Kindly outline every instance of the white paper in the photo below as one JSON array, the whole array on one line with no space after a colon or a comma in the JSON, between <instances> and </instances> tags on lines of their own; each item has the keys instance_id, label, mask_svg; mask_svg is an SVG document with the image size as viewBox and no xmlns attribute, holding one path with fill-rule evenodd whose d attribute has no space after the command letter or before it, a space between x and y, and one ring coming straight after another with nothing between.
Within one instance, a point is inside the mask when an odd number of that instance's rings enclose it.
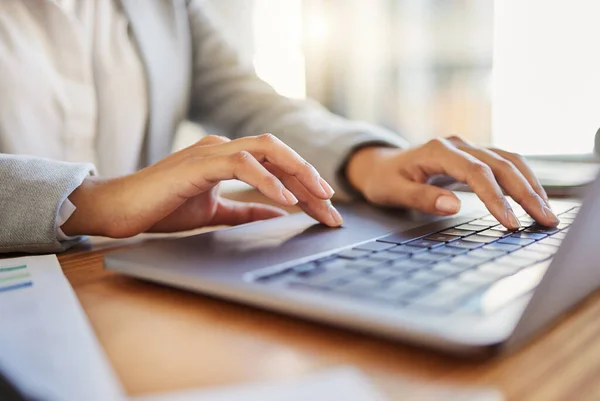
<instances>
[{"instance_id":1,"label":"white paper","mask_svg":"<svg viewBox=\"0 0 600 401\"><path fill-rule=\"evenodd\" d=\"M80 305L70 285L63 274L57 259L53 255L0 260L0 368L27 397L48 401L118 401L124 399L122 388L116 379Z\"/></svg>"},{"instance_id":2,"label":"white paper","mask_svg":"<svg viewBox=\"0 0 600 401\"><path fill-rule=\"evenodd\" d=\"M334 400L347 401L381 401L385 400L372 386L369 382L358 370L351 368L339 368L322 372L299 379L277 382L246 384L214 389L177 392L133 398L132 401L249 401L253 400L268 401L330 401Z\"/></svg>"},{"instance_id":3,"label":"white paper","mask_svg":"<svg viewBox=\"0 0 600 401\"><path fill-rule=\"evenodd\" d=\"M251 401L255 400L268 401L391 401L376 390L365 375L358 369L351 367L340 367L313 374L296 380L265 383L256 383L204 390L192 390L131 398L131 401ZM411 381L399 376L395 394L392 394L393 400L412 401L502 401L503 398L499 392L489 389L475 389L446 386L417 381Z\"/></svg>"}]
</instances>

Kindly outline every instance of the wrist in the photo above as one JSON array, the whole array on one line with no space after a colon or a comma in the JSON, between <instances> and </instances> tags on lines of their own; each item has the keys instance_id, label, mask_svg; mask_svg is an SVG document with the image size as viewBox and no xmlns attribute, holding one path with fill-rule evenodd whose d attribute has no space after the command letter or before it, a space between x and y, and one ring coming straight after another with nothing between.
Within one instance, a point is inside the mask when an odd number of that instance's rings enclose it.
<instances>
[{"instance_id":1,"label":"wrist","mask_svg":"<svg viewBox=\"0 0 600 401\"><path fill-rule=\"evenodd\" d=\"M368 146L359 149L353 153L349 159L344 172L347 180L350 185L359 192L363 194L366 185L373 168L373 166L380 157L382 153L392 151L392 148L379 146Z\"/></svg>"},{"instance_id":2,"label":"wrist","mask_svg":"<svg viewBox=\"0 0 600 401\"><path fill-rule=\"evenodd\" d=\"M68 198L70 202L74 205L76 209L65 223L60 227L65 236L90 235L97 235L106 236L110 230L107 227L107 223L111 220L105 215L104 210L106 203L104 199L108 182L95 177L88 177L83 181L81 185L74 190Z\"/></svg>"}]
</instances>

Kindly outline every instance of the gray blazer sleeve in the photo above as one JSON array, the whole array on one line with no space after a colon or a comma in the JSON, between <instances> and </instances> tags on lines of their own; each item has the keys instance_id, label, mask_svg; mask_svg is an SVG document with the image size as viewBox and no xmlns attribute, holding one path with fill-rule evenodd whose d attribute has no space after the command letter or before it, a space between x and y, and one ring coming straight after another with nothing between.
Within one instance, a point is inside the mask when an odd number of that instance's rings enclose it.
<instances>
[{"instance_id":1,"label":"gray blazer sleeve","mask_svg":"<svg viewBox=\"0 0 600 401\"><path fill-rule=\"evenodd\" d=\"M340 172L347 158L354 149L369 143L377 143L406 148L408 143L398 135L377 126L347 120L333 114L314 102L293 100L280 96L268 85L257 77L252 68L241 63L235 50L223 38L215 24L215 20L207 3L202 0L189 0L188 5L193 52L193 86L191 94L190 118L218 130L224 135L235 138L269 132L277 136L317 168L323 177L332 184L339 198L348 198L350 194Z\"/></svg>"},{"instance_id":2,"label":"gray blazer sleeve","mask_svg":"<svg viewBox=\"0 0 600 401\"><path fill-rule=\"evenodd\" d=\"M37 253L62 251L72 243L57 241L57 233L56 220L59 207L64 201L82 182L93 170L93 165L62 162L27 156L0 154L0 252L26 252Z\"/></svg>"}]
</instances>

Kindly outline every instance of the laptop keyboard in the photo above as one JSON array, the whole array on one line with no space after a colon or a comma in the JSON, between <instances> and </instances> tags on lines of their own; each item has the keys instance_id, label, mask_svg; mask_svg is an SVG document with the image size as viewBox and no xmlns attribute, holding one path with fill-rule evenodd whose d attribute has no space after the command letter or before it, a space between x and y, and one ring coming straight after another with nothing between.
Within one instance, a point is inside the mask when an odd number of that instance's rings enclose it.
<instances>
[{"instance_id":1,"label":"laptop keyboard","mask_svg":"<svg viewBox=\"0 0 600 401\"><path fill-rule=\"evenodd\" d=\"M521 229L515 231L507 230L490 214L468 222L414 239L407 240L402 233L389 235L315 260L273 272L255 275L255 282L267 284L278 283L292 288L361 299L367 302L383 303L396 307L411 308L439 313L462 311L469 313L491 313L515 298L535 288L565 236L580 209L576 207L558 214L561 221L558 227L550 228L537 225L532 218L526 215L520 217Z\"/></svg>"}]
</instances>

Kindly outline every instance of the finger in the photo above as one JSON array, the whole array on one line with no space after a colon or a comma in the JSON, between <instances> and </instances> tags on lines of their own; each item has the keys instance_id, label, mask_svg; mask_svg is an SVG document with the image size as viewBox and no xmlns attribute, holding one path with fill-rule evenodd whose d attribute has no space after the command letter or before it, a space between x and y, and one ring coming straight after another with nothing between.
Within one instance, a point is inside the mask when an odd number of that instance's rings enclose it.
<instances>
[{"instance_id":1,"label":"finger","mask_svg":"<svg viewBox=\"0 0 600 401\"><path fill-rule=\"evenodd\" d=\"M343 219L337 210L331 204L329 200L324 200L316 197L311 193L294 177L284 172L276 166L266 161L265 167L283 182L285 186L291 190L297 197L299 201L298 205L310 216L316 220L332 227L336 227L343 224Z\"/></svg>"},{"instance_id":2,"label":"finger","mask_svg":"<svg viewBox=\"0 0 600 401\"><path fill-rule=\"evenodd\" d=\"M473 156L490 166L498 182L515 201L521 205L526 212L541 224L548 226L556 226L558 223L558 219L550 209L546 206L546 202L535 191L521 172L514 164L496 153L489 150L473 147L469 147L462 150Z\"/></svg>"},{"instance_id":3,"label":"finger","mask_svg":"<svg viewBox=\"0 0 600 401\"><path fill-rule=\"evenodd\" d=\"M261 220L265 220L286 215L288 213L279 208L267 205L256 203L251 203L241 202L220 198L215 214L210 224L213 225L229 225L233 226Z\"/></svg>"},{"instance_id":4,"label":"finger","mask_svg":"<svg viewBox=\"0 0 600 401\"><path fill-rule=\"evenodd\" d=\"M381 188L381 192L370 195L369 201L384 206L402 206L419 210L426 213L446 216L455 214L459 212L461 204L460 199L452 192L442 188L427 184L411 181L401 176L396 179L390 181L388 187Z\"/></svg>"},{"instance_id":5,"label":"finger","mask_svg":"<svg viewBox=\"0 0 600 401\"><path fill-rule=\"evenodd\" d=\"M190 182L189 193L180 193L180 196L188 198L195 196L223 180L238 179L254 187L269 198L284 205L294 205L299 201L283 184L279 179L272 174L248 152L243 151L223 156L215 156L203 158L188 158L183 178Z\"/></svg>"},{"instance_id":6,"label":"finger","mask_svg":"<svg viewBox=\"0 0 600 401\"><path fill-rule=\"evenodd\" d=\"M203 155L221 155L239 152L240 151L249 151L259 162L268 161L275 165L287 174L296 177L313 195L323 199L330 199L333 195L334 191L325 180L321 178L317 170L294 151L273 135L269 134L264 134L259 136L242 138L216 146L197 149L201 150Z\"/></svg>"},{"instance_id":7,"label":"finger","mask_svg":"<svg viewBox=\"0 0 600 401\"><path fill-rule=\"evenodd\" d=\"M520 227L517 217L508 203L489 166L467 153L456 148L446 140L437 139L431 141L422 148L423 152L419 157L418 161L423 169L430 175L437 174L446 174L458 180L467 184L484 203L490 212L501 224L510 229L516 229Z\"/></svg>"},{"instance_id":8,"label":"finger","mask_svg":"<svg viewBox=\"0 0 600 401\"><path fill-rule=\"evenodd\" d=\"M207 135L195 143L193 146L199 145L200 146L208 146L221 144L226 143L232 141L228 138L223 136L209 135Z\"/></svg>"},{"instance_id":9,"label":"finger","mask_svg":"<svg viewBox=\"0 0 600 401\"><path fill-rule=\"evenodd\" d=\"M550 209L549 200L546 191L545 191L531 168L522 156L509 152L499 149L492 148L491 151L497 154L513 163L520 171L527 180L533 189L546 203Z\"/></svg>"}]
</instances>

